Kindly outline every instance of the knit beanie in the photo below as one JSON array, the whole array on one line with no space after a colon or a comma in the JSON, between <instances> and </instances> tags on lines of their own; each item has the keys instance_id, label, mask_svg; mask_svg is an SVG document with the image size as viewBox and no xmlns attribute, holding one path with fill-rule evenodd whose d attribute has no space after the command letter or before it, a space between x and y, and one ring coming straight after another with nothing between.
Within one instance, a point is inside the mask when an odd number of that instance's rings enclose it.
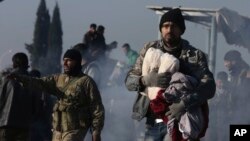
<instances>
[{"instance_id":1,"label":"knit beanie","mask_svg":"<svg viewBox=\"0 0 250 141\"><path fill-rule=\"evenodd\" d=\"M175 8L175 9L170 10L162 15L159 26L160 33L161 31L162 25L166 22L172 22L178 25L178 26L181 30L183 35L183 32L184 34L186 28L185 26L184 17L183 17L180 9L179 8Z\"/></svg>"},{"instance_id":2,"label":"knit beanie","mask_svg":"<svg viewBox=\"0 0 250 141\"><path fill-rule=\"evenodd\" d=\"M21 52L17 52L19 53L14 54L12 58L13 65L14 63L16 67L21 67L26 68L30 67L28 65L28 58L26 54Z\"/></svg>"},{"instance_id":3,"label":"knit beanie","mask_svg":"<svg viewBox=\"0 0 250 141\"><path fill-rule=\"evenodd\" d=\"M231 61L239 61L241 58L241 53L239 51L235 50L231 50L227 52L224 57L224 60Z\"/></svg>"},{"instance_id":4,"label":"knit beanie","mask_svg":"<svg viewBox=\"0 0 250 141\"><path fill-rule=\"evenodd\" d=\"M69 58L76 61L78 65L79 63L81 66L82 57L79 51L78 51L74 49L68 49L65 53L63 57L64 58Z\"/></svg>"}]
</instances>

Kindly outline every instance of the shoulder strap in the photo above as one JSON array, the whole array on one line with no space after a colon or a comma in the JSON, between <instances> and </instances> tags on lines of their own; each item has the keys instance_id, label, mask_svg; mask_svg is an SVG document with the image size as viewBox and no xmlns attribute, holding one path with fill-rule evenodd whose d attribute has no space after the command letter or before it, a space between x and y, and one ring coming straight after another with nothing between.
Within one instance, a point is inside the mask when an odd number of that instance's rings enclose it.
<instances>
[{"instance_id":1,"label":"shoulder strap","mask_svg":"<svg viewBox=\"0 0 250 141\"><path fill-rule=\"evenodd\" d=\"M72 79L66 84L64 86L61 90L63 93L66 91L69 86L81 78L75 78L73 79Z\"/></svg>"}]
</instances>

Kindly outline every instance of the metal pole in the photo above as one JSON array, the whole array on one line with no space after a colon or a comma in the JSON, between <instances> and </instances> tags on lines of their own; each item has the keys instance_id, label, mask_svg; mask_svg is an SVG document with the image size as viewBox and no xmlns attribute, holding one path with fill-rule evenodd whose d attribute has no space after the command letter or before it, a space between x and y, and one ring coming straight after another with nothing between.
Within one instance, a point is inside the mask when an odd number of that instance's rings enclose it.
<instances>
[{"instance_id":1,"label":"metal pole","mask_svg":"<svg viewBox=\"0 0 250 141\"><path fill-rule=\"evenodd\" d=\"M160 41L161 37L161 33L159 29L158 31L158 38ZM158 21L158 25L159 25L162 15L159 15ZM158 27L158 26L157 25L157 27Z\"/></svg>"},{"instance_id":2,"label":"metal pole","mask_svg":"<svg viewBox=\"0 0 250 141\"><path fill-rule=\"evenodd\" d=\"M207 60L209 60L210 52L211 48L210 50L211 46L211 26L206 28L208 32L207 37L207 45L206 50Z\"/></svg>"},{"instance_id":3,"label":"metal pole","mask_svg":"<svg viewBox=\"0 0 250 141\"><path fill-rule=\"evenodd\" d=\"M210 52L209 63L209 67L212 73L215 74L216 58L217 38L217 27L216 20L215 16L212 17L211 32L211 45Z\"/></svg>"}]
</instances>

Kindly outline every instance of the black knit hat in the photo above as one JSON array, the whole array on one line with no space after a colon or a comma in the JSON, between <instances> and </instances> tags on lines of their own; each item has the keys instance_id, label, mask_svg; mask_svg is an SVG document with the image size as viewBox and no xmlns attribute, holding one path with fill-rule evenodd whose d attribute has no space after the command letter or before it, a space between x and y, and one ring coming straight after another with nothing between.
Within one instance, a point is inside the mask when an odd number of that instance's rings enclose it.
<instances>
[{"instance_id":1,"label":"black knit hat","mask_svg":"<svg viewBox=\"0 0 250 141\"><path fill-rule=\"evenodd\" d=\"M160 21L159 28L159 29L161 33L161 28L164 23L167 22L172 22L178 25L178 26L181 30L183 34L184 33L186 28L185 25L184 18L182 14L180 9L179 8L175 8L175 9L170 10L164 14L162 16Z\"/></svg>"},{"instance_id":2,"label":"black knit hat","mask_svg":"<svg viewBox=\"0 0 250 141\"><path fill-rule=\"evenodd\" d=\"M239 61L241 58L241 53L239 51L235 50L231 50L227 52L224 57L224 60L231 61Z\"/></svg>"},{"instance_id":3,"label":"black knit hat","mask_svg":"<svg viewBox=\"0 0 250 141\"><path fill-rule=\"evenodd\" d=\"M12 61L15 66L18 67L28 68L29 67L28 64L28 58L26 54L22 52L17 52L19 53L14 54L12 58Z\"/></svg>"},{"instance_id":4,"label":"black knit hat","mask_svg":"<svg viewBox=\"0 0 250 141\"><path fill-rule=\"evenodd\" d=\"M130 45L128 43L124 43L122 46L122 48L130 48Z\"/></svg>"},{"instance_id":5,"label":"black knit hat","mask_svg":"<svg viewBox=\"0 0 250 141\"><path fill-rule=\"evenodd\" d=\"M69 58L76 61L78 64L81 64L82 58L81 53L78 51L74 49L68 49L65 53L63 57L64 58Z\"/></svg>"}]
</instances>

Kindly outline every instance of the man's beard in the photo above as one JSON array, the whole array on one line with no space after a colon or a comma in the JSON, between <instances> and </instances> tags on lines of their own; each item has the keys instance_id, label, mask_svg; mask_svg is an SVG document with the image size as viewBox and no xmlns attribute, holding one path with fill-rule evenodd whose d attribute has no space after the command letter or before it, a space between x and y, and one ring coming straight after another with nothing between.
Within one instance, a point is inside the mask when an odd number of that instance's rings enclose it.
<instances>
[{"instance_id":1,"label":"man's beard","mask_svg":"<svg viewBox=\"0 0 250 141\"><path fill-rule=\"evenodd\" d=\"M180 38L178 38L171 34L167 35L171 37L167 37L169 38L165 40L166 43L172 46L175 46L179 44Z\"/></svg>"},{"instance_id":2,"label":"man's beard","mask_svg":"<svg viewBox=\"0 0 250 141\"><path fill-rule=\"evenodd\" d=\"M78 75L81 70L81 65L80 67L78 66L73 67L75 68L71 68L67 70L64 69L64 73L70 76L74 76Z\"/></svg>"},{"instance_id":3,"label":"man's beard","mask_svg":"<svg viewBox=\"0 0 250 141\"><path fill-rule=\"evenodd\" d=\"M237 65L234 65L229 68L228 69L229 74L233 76L237 76L240 72L241 71L241 67Z\"/></svg>"},{"instance_id":4,"label":"man's beard","mask_svg":"<svg viewBox=\"0 0 250 141\"><path fill-rule=\"evenodd\" d=\"M230 75L234 76L237 75L238 71L238 69L236 68L230 68L228 71Z\"/></svg>"}]
</instances>

